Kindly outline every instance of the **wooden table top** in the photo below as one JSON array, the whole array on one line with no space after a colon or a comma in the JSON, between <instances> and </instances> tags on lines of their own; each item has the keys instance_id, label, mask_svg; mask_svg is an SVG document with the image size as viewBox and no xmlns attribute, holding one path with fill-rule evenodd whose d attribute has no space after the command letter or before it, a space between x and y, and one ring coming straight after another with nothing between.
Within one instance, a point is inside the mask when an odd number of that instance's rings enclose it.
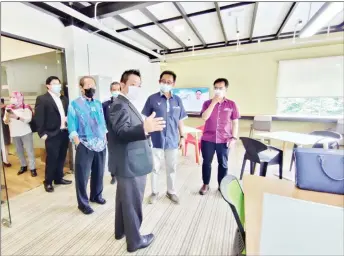
<instances>
[{"instance_id":1,"label":"wooden table top","mask_svg":"<svg viewBox=\"0 0 344 256\"><path fill-rule=\"evenodd\" d=\"M245 196L245 219L246 241L246 251L247 255L259 255L259 253L262 213L263 201L264 193L268 193L308 201L331 205L335 206L344 207L344 195L339 195L324 193L302 190L296 188L294 182L272 178L249 175L245 175L243 179L243 188Z\"/></svg>"}]
</instances>

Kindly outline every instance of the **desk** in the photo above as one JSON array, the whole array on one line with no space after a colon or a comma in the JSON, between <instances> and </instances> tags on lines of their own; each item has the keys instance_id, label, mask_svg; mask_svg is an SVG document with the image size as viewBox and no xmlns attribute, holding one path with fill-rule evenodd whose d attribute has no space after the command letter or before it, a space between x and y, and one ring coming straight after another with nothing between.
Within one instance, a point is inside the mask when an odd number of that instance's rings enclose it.
<instances>
[{"instance_id":1,"label":"desk","mask_svg":"<svg viewBox=\"0 0 344 256\"><path fill-rule=\"evenodd\" d=\"M283 151L285 151L287 141L300 146L306 146L313 145L317 143L323 143L325 150L328 146L328 143L333 141L337 139L332 138L314 135L300 133L284 131L278 131L274 132L269 132L257 133L256 135L261 137L278 140L283 141Z\"/></svg>"},{"instance_id":2,"label":"desk","mask_svg":"<svg viewBox=\"0 0 344 256\"><path fill-rule=\"evenodd\" d=\"M195 134L195 139L197 142L199 137L198 134L202 134L202 130L197 129L189 126L184 126L184 133L186 134L191 133ZM198 143L196 143L195 148L196 146L196 151L195 149L196 155L196 163L199 164L200 164L200 160ZM184 156L184 151L183 154Z\"/></svg>"},{"instance_id":3,"label":"desk","mask_svg":"<svg viewBox=\"0 0 344 256\"><path fill-rule=\"evenodd\" d=\"M303 190L296 188L294 183L289 181L250 175L245 175L243 179L243 188L245 196L245 219L246 241L246 251L248 256L252 255L256 256L259 255L259 251L262 213L263 202L262 202L264 193L268 193L283 196L330 205L344 207L344 196Z\"/></svg>"}]
</instances>

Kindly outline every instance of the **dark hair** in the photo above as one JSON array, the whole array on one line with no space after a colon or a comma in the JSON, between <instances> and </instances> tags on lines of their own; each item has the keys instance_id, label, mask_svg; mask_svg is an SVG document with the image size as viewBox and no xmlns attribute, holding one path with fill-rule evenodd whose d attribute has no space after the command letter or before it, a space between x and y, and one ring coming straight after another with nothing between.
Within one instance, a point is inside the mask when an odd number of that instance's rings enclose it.
<instances>
[{"instance_id":1,"label":"dark hair","mask_svg":"<svg viewBox=\"0 0 344 256\"><path fill-rule=\"evenodd\" d=\"M95 85L96 83L95 79L91 76L84 76L79 80L79 84L82 88L84 85L85 78L86 79L92 79L94 81Z\"/></svg>"},{"instance_id":2,"label":"dark hair","mask_svg":"<svg viewBox=\"0 0 344 256\"><path fill-rule=\"evenodd\" d=\"M110 86L110 92L112 89L113 85L120 85L120 83L115 81L111 83Z\"/></svg>"},{"instance_id":3,"label":"dark hair","mask_svg":"<svg viewBox=\"0 0 344 256\"><path fill-rule=\"evenodd\" d=\"M58 77L54 76L51 76L47 78L46 81L46 85L50 85L50 84L53 80L57 80L61 83L60 79Z\"/></svg>"},{"instance_id":4,"label":"dark hair","mask_svg":"<svg viewBox=\"0 0 344 256\"><path fill-rule=\"evenodd\" d=\"M141 76L140 71L135 69L130 69L132 70L127 70L122 74L121 79L120 81L125 84L127 82L130 75L135 75L141 78Z\"/></svg>"},{"instance_id":5,"label":"dark hair","mask_svg":"<svg viewBox=\"0 0 344 256\"><path fill-rule=\"evenodd\" d=\"M213 84L215 87L215 84L219 83L224 82L226 88L228 88L229 84L228 80L225 78L219 78L215 80Z\"/></svg>"},{"instance_id":6,"label":"dark hair","mask_svg":"<svg viewBox=\"0 0 344 256\"><path fill-rule=\"evenodd\" d=\"M177 77L175 73L173 71L169 71L167 70L168 71L163 71L160 76L160 81L164 75L171 75L173 78L174 83L176 81L176 77Z\"/></svg>"},{"instance_id":7,"label":"dark hair","mask_svg":"<svg viewBox=\"0 0 344 256\"><path fill-rule=\"evenodd\" d=\"M202 93L202 91L200 90L196 90L196 94L198 92Z\"/></svg>"}]
</instances>

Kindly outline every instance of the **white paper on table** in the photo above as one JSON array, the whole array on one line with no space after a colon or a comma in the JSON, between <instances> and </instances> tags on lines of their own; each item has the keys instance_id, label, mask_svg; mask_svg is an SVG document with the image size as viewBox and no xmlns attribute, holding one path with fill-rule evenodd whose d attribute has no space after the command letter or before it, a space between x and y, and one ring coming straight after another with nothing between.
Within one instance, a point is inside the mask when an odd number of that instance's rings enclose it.
<instances>
[{"instance_id":1,"label":"white paper on table","mask_svg":"<svg viewBox=\"0 0 344 256\"><path fill-rule=\"evenodd\" d=\"M344 208L295 199L266 193L264 196L262 212L262 222L260 238L260 255L280 255L290 256L315 255L329 255L333 256L338 255L344 255Z\"/></svg>"}]
</instances>

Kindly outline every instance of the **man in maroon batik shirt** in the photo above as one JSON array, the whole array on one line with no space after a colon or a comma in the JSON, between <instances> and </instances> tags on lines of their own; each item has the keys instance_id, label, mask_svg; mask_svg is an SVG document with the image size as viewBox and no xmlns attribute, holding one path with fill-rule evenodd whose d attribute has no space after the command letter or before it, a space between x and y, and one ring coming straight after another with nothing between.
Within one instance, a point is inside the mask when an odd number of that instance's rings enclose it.
<instances>
[{"instance_id":1,"label":"man in maroon batik shirt","mask_svg":"<svg viewBox=\"0 0 344 256\"><path fill-rule=\"evenodd\" d=\"M214 89L215 95L213 99L204 102L201 113L202 117L205 121L205 125L201 143L201 149L203 158L202 171L203 185L199 192L202 196L207 193L209 189L209 185L211 174L211 166L214 154L216 153L218 161L218 184L220 185L222 179L227 175L228 167L228 157L229 149L233 147L237 139L238 133L238 128L239 124L238 120L240 116L236 104L232 101L226 98L225 97L229 84L227 79L223 78L217 78L214 83Z\"/></svg>"}]
</instances>

